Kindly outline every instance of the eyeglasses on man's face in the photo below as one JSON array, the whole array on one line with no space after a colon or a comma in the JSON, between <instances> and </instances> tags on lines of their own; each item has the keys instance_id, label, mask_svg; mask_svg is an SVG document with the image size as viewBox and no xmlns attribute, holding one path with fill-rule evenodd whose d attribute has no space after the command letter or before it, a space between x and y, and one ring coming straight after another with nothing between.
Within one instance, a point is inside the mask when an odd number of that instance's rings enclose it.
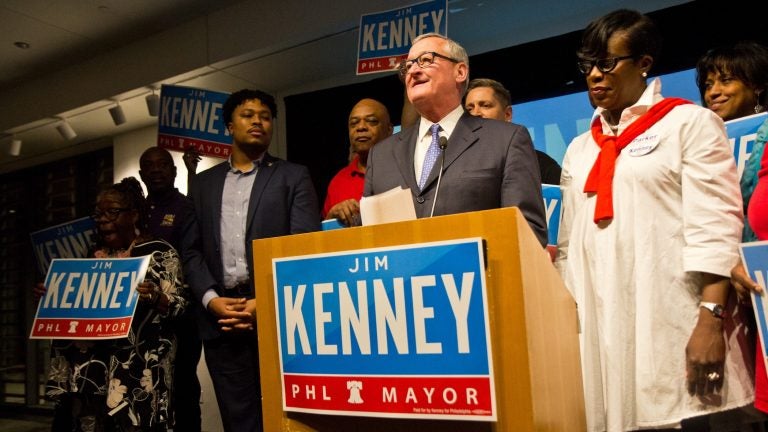
<instances>
[{"instance_id":1,"label":"eyeglasses on man's face","mask_svg":"<svg viewBox=\"0 0 768 432\"><path fill-rule=\"evenodd\" d=\"M582 74L587 75L592 71L593 67L596 67L602 73L609 73L616 67L621 60L631 59L637 57L633 55L626 56L606 58L595 60L582 60L577 63L579 69Z\"/></svg>"},{"instance_id":2,"label":"eyeglasses on man's face","mask_svg":"<svg viewBox=\"0 0 768 432\"><path fill-rule=\"evenodd\" d=\"M103 211L95 210L91 217L94 221L96 221L103 218L110 222L114 221L118 218L121 213L128 211L132 209L126 208L110 208Z\"/></svg>"},{"instance_id":3,"label":"eyeglasses on man's face","mask_svg":"<svg viewBox=\"0 0 768 432\"><path fill-rule=\"evenodd\" d=\"M421 68L426 68L433 64L436 57L444 59L454 63L459 63L460 60L443 55L433 51L431 52L424 52L415 58L402 61L398 69L400 75L405 76L411 68L413 64L417 64Z\"/></svg>"}]
</instances>

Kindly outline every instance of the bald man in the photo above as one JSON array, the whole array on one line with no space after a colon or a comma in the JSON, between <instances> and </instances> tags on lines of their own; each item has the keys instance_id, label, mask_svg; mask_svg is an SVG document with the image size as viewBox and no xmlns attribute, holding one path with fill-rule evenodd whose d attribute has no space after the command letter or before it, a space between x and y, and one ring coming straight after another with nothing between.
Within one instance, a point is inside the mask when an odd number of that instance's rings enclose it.
<instances>
[{"instance_id":1,"label":"bald man","mask_svg":"<svg viewBox=\"0 0 768 432\"><path fill-rule=\"evenodd\" d=\"M381 103L373 99L361 99L352 109L349 115L348 122L349 139L354 156L349 164L338 172L329 184L323 210L323 217L327 219L337 218L345 226L360 225L359 210L359 201L363 192L368 155L370 149L378 142L392 135L393 129L387 108Z\"/></svg>"},{"instance_id":2,"label":"bald man","mask_svg":"<svg viewBox=\"0 0 768 432\"><path fill-rule=\"evenodd\" d=\"M194 210L191 201L174 187L177 171L171 154L165 149L158 147L150 147L141 154L139 162L139 174L148 192L147 201L149 208L148 228L151 235L166 240L181 254L182 231L186 221L191 217ZM196 432L201 432L200 385L196 370L201 354L202 346L194 316L195 306L191 306L172 323L177 339L177 349L174 366L174 384L172 404L175 420L174 430Z\"/></svg>"}]
</instances>

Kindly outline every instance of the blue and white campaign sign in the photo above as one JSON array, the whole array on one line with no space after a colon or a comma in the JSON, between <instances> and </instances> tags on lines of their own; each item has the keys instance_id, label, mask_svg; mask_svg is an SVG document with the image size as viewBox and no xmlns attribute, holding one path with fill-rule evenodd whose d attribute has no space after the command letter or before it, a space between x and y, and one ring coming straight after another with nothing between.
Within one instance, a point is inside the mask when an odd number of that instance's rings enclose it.
<instances>
[{"instance_id":1,"label":"blue and white campaign sign","mask_svg":"<svg viewBox=\"0 0 768 432\"><path fill-rule=\"evenodd\" d=\"M482 238L458 240L285 258L273 260L275 298L284 410L322 414L387 417L494 421L496 412Z\"/></svg>"},{"instance_id":2,"label":"blue and white campaign sign","mask_svg":"<svg viewBox=\"0 0 768 432\"><path fill-rule=\"evenodd\" d=\"M95 241L95 223L89 216L43 229L30 234L32 244L39 270L41 275L45 275L52 259L57 258L86 258Z\"/></svg>"},{"instance_id":3,"label":"blue and white campaign sign","mask_svg":"<svg viewBox=\"0 0 768 432\"><path fill-rule=\"evenodd\" d=\"M726 129L732 150L736 159L739 177L740 179L747 161L752 152L753 147L755 143L758 129L768 118L768 113L761 113L725 122Z\"/></svg>"},{"instance_id":4,"label":"blue and white campaign sign","mask_svg":"<svg viewBox=\"0 0 768 432\"><path fill-rule=\"evenodd\" d=\"M568 95L522 103L514 106L514 122L526 126L534 142L535 148L548 154L560 164L562 161L567 147L575 137L589 130L591 118L594 110L589 103L587 92L581 92ZM763 113L729 121L725 123L740 177L754 144L757 130L768 117L768 113ZM662 93L668 97L680 97L701 105L699 90L696 85L694 68L678 72L660 76L662 83Z\"/></svg>"},{"instance_id":5,"label":"blue and white campaign sign","mask_svg":"<svg viewBox=\"0 0 768 432\"><path fill-rule=\"evenodd\" d=\"M536 149L546 153L561 164L567 147L575 137L589 130L591 117L594 111L589 102L587 92L580 92L567 95L528 102L514 105L513 121L528 128ZM691 69L660 76L662 83L662 94L666 97L680 97L698 104L700 98L695 79L695 70Z\"/></svg>"},{"instance_id":6,"label":"blue and white campaign sign","mask_svg":"<svg viewBox=\"0 0 768 432\"><path fill-rule=\"evenodd\" d=\"M168 85L163 85L161 89L160 106L158 125L158 146L171 150L184 151L190 147L194 148L203 155L228 159L231 149L231 138L222 115L222 106L230 94L226 93L188 87Z\"/></svg>"},{"instance_id":7,"label":"blue and white campaign sign","mask_svg":"<svg viewBox=\"0 0 768 432\"><path fill-rule=\"evenodd\" d=\"M361 16L359 31L357 71L358 75L394 70L405 59L414 39L422 34L434 32L447 36L447 21L448 15L447 0L432 0L386 11L368 14Z\"/></svg>"},{"instance_id":8,"label":"blue and white campaign sign","mask_svg":"<svg viewBox=\"0 0 768 432\"><path fill-rule=\"evenodd\" d=\"M768 241L757 241L759 242L743 243L740 246L741 255L747 274L764 289L768 288L766 284L768 280ZM768 294L764 293L762 294L753 293L752 302L762 349L761 356L766 365L768 371L768 345L765 340L768 335L768 323L766 319L766 311L768 311Z\"/></svg>"},{"instance_id":9,"label":"blue and white campaign sign","mask_svg":"<svg viewBox=\"0 0 768 432\"><path fill-rule=\"evenodd\" d=\"M37 312L30 335L30 339L110 339L127 337L135 310L138 297L136 287L144 278L149 262L149 256L143 257L107 259L53 259L45 281L46 295L40 299Z\"/></svg>"},{"instance_id":10,"label":"blue and white campaign sign","mask_svg":"<svg viewBox=\"0 0 768 432\"><path fill-rule=\"evenodd\" d=\"M548 239L548 250L551 246L556 247L559 233L559 227L562 216L562 196L560 187L557 185L552 185L542 184L542 192L547 219Z\"/></svg>"}]
</instances>

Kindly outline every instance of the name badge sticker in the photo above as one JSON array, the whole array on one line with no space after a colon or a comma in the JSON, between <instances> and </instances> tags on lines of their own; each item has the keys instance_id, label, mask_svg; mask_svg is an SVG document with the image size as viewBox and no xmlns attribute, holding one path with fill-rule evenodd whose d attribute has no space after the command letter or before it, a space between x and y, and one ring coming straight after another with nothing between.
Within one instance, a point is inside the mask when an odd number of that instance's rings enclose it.
<instances>
[{"instance_id":1,"label":"name badge sticker","mask_svg":"<svg viewBox=\"0 0 768 432\"><path fill-rule=\"evenodd\" d=\"M625 151L629 156L636 157L645 155L653 151L658 145L660 141L658 134L648 135L643 134L643 135L637 137L627 146Z\"/></svg>"}]
</instances>

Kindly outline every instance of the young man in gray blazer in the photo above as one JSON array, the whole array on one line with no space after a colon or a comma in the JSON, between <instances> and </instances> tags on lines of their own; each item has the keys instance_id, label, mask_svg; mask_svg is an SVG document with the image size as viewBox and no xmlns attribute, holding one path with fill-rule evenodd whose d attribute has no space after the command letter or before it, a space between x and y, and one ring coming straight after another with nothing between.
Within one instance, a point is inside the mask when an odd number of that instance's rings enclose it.
<instances>
[{"instance_id":1,"label":"young man in gray blazer","mask_svg":"<svg viewBox=\"0 0 768 432\"><path fill-rule=\"evenodd\" d=\"M271 138L276 105L272 96L257 90L242 90L230 95L223 107L222 114L233 141L229 160L196 175L191 192L195 212L185 230L182 251L185 277L201 308L198 321L204 346L205 359L212 379L225 431L262 431L261 400L255 314L251 240L320 230L320 212L315 190L306 167L275 158L267 153Z\"/></svg>"},{"instance_id":2,"label":"young man in gray blazer","mask_svg":"<svg viewBox=\"0 0 768 432\"><path fill-rule=\"evenodd\" d=\"M369 196L382 193L399 186L411 189L417 218L513 206L518 207L543 247L547 241L546 217L542 199L538 164L530 136L525 128L519 125L474 117L464 112L461 99L468 83L469 70L467 52L457 43L439 34L431 33L417 37L401 67L408 99L421 117L416 124L381 142L370 151L363 196ZM440 173L441 159L443 168L437 197L437 180Z\"/></svg>"}]
</instances>

